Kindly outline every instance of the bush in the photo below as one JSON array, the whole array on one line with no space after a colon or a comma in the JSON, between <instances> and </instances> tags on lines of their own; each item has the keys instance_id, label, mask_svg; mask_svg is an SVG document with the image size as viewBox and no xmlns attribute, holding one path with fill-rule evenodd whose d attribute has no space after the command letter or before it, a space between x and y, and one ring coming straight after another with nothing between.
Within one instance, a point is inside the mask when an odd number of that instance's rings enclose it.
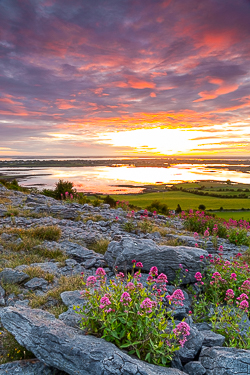
<instances>
[{"instance_id":1,"label":"bush","mask_svg":"<svg viewBox=\"0 0 250 375\"><path fill-rule=\"evenodd\" d=\"M229 230L229 236L228 238L230 242L234 244L239 246L242 245L249 245L250 243L249 238L247 234L247 230L246 229L234 228Z\"/></svg>"},{"instance_id":2,"label":"bush","mask_svg":"<svg viewBox=\"0 0 250 375\"><path fill-rule=\"evenodd\" d=\"M115 200L111 197L108 195L103 199L103 202L110 205L110 207L116 207L116 200Z\"/></svg>"},{"instance_id":3,"label":"bush","mask_svg":"<svg viewBox=\"0 0 250 375\"><path fill-rule=\"evenodd\" d=\"M175 211L176 214L180 214L182 211L181 207L178 203L176 210Z\"/></svg>"},{"instance_id":4,"label":"bush","mask_svg":"<svg viewBox=\"0 0 250 375\"><path fill-rule=\"evenodd\" d=\"M206 211L204 210L206 210L206 206L204 204L200 204L198 208L200 210Z\"/></svg>"},{"instance_id":5,"label":"bush","mask_svg":"<svg viewBox=\"0 0 250 375\"><path fill-rule=\"evenodd\" d=\"M210 265L206 271L205 277L201 273L197 272L195 276L197 280L196 286L195 297L193 307L193 318L195 322L209 322L212 326L214 331L223 335L226 339L226 345L245 349L250 349L250 329L244 333L242 331L242 320L248 313L249 304L248 299L250 292L250 270L248 265L244 262L244 258L239 253L236 258L231 261L226 261L220 258L210 259Z\"/></svg>"},{"instance_id":6,"label":"bush","mask_svg":"<svg viewBox=\"0 0 250 375\"><path fill-rule=\"evenodd\" d=\"M7 188L7 189L12 190L24 192L29 192L31 191L27 188L20 186L17 180L15 179L9 181L5 179L0 179L0 184L1 184Z\"/></svg>"},{"instance_id":7,"label":"bush","mask_svg":"<svg viewBox=\"0 0 250 375\"><path fill-rule=\"evenodd\" d=\"M147 210L152 212L155 211L158 213L162 214L167 215L169 214L169 210L167 205L162 203L158 200L154 200L150 205L146 207Z\"/></svg>"},{"instance_id":8,"label":"bush","mask_svg":"<svg viewBox=\"0 0 250 375\"><path fill-rule=\"evenodd\" d=\"M171 313L166 311L162 303L162 299L165 294L167 278L164 274L158 275L158 271L156 267L152 267L148 281L148 288L143 287L140 281L140 270L134 274L134 267L131 275L126 279L123 273L116 274L116 280L110 280L110 284L106 286L106 274L103 268L98 268L96 272L96 276L90 276L83 282L84 286L84 290L82 294L87 301L80 312L83 316L81 328L87 328L89 332L115 344L122 349L127 349L130 355L135 354L141 359L151 363L166 366L172 359L175 351L179 349L184 343L189 333L190 327L184 322L179 323L176 327L174 321L171 317ZM141 269L143 266L140 262L135 265ZM157 288L156 286L154 277L157 278Z\"/></svg>"},{"instance_id":9,"label":"bush","mask_svg":"<svg viewBox=\"0 0 250 375\"><path fill-rule=\"evenodd\" d=\"M62 180L60 180L56 183L56 187L54 191L56 199L67 198L68 196L68 195L72 194L72 195L76 194L76 190L72 187L75 185L71 182Z\"/></svg>"}]
</instances>

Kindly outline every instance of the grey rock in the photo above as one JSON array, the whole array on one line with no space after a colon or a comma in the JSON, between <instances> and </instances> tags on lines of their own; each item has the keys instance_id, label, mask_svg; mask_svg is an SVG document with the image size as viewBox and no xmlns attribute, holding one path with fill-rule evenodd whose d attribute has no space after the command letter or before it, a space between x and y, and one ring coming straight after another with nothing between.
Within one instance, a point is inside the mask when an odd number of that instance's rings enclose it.
<instances>
[{"instance_id":1,"label":"grey rock","mask_svg":"<svg viewBox=\"0 0 250 375\"><path fill-rule=\"evenodd\" d=\"M45 311L34 309L8 307L1 314L2 325L12 334L13 334L18 342L29 350L33 352L36 357L50 366L55 367L71 375L112 375L116 374L123 375L183 375L183 372L172 368L165 368L149 364L128 356L125 352L120 350L113 344L89 335L84 335L77 329L67 326L61 321Z\"/></svg>"},{"instance_id":2,"label":"grey rock","mask_svg":"<svg viewBox=\"0 0 250 375\"><path fill-rule=\"evenodd\" d=\"M88 249L87 248L80 245L79 244L68 241L65 241L61 242L61 247L66 253L66 254L79 262L82 262L87 260L93 258L98 255L93 251Z\"/></svg>"},{"instance_id":3,"label":"grey rock","mask_svg":"<svg viewBox=\"0 0 250 375\"><path fill-rule=\"evenodd\" d=\"M206 374L206 371L204 367L202 366L200 362L196 361L192 361L188 363L184 366L184 368L185 372L190 375L202 375Z\"/></svg>"},{"instance_id":4,"label":"grey rock","mask_svg":"<svg viewBox=\"0 0 250 375\"><path fill-rule=\"evenodd\" d=\"M64 373L54 368L46 366L45 364L36 359L31 359L33 360L28 360L18 361L7 363L0 366L0 375L7 375L5 374L14 375L60 375Z\"/></svg>"},{"instance_id":5,"label":"grey rock","mask_svg":"<svg viewBox=\"0 0 250 375\"><path fill-rule=\"evenodd\" d=\"M195 324L196 328L200 331L209 330L211 330L212 326L209 324L205 322L201 322L203 323L197 323Z\"/></svg>"},{"instance_id":6,"label":"grey rock","mask_svg":"<svg viewBox=\"0 0 250 375\"><path fill-rule=\"evenodd\" d=\"M202 346L203 341L203 337L202 333L198 331L196 327L191 324L187 319L186 321L190 326L190 334L191 335L187 336L187 340L184 345L179 351L178 354L180 357L182 363L186 363L195 359L196 356L200 350Z\"/></svg>"},{"instance_id":7,"label":"grey rock","mask_svg":"<svg viewBox=\"0 0 250 375\"><path fill-rule=\"evenodd\" d=\"M200 257L202 254L205 258L208 254L207 251L201 249L182 246L158 246L154 241L146 239L138 239L138 240L126 237L119 242L115 241L111 241L106 252L104 258L110 268L118 267L118 270L123 271L126 266L128 270L132 268L132 260L135 259L143 263L143 271L148 272L152 266L156 266L160 273L165 273L167 276L169 281L173 281L175 279L177 270L179 270L179 264L181 263L184 269L188 269L187 275L181 283L185 284L197 282L194 276L196 272L201 271L201 264Z\"/></svg>"},{"instance_id":8,"label":"grey rock","mask_svg":"<svg viewBox=\"0 0 250 375\"><path fill-rule=\"evenodd\" d=\"M0 306L4 306L5 304L5 298L4 300L5 294L6 294L4 289L0 286Z\"/></svg>"},{"instance_id":9,"label":"grey rock","mask_svg":"<svg viewBox=\"0 0 250 375\"><path fill-rule=\"evenodd\" d=\"M225 339L225 337L224 336L220 334L216 334L216 333L210 330L204 330L201 332L204 338L203 342L203 346L209 347L218 346L223 346Z\"/></svg>"},{"instance_id":10,"label":"grey rock","mask_svg":"<svg viewBox=\"0 0 250 375\"><path fill-rule=\"evenodd\" d=\"M86 269L90 269L90 268L94 267L94 266L96 263L96 258L91 259L87 260L84 264L84 266Z\"/></svg>"},{"instance_id":11,"label":"grey rock","mask_svg":"<svg viewBox=\"0 0 250 375\"><path fill-rule=\"evenodd\" d=\"M4 250L4 248L1 244L0 246L0 252L1 254Z\"/></svg>"},{"instance_id":12,"label":"grey rock","mask_svg":"<svg viewBox=\"0 0 250 375\"><path fill-rule=\"evenodd\" d=\"M47 287L48 285L48 281L47 281L43 278L34 277L26 283L25 282L24 287L33 291L39 289L43 289Z\"/></svg>"},{"instance_id":13,"label":"grey rock","mask_svg":"<svg viewBox=\"0 0 250 375\"><path fill-rule=\"evenodd\" d=\"M206 370L206 375L245 375L250 374L250 351L234 348L220 347L216 347L208 348L206 347L202 349L199 359L202 365Z\"/></svg>"},{"instance_id":14,"label":"grey rock","mask_svg":"<svg viewBox=\"0 0 250 375\"><path fill-rule=\"evenodd\" d=\"M5 217L7 213L7 210L1 209L0 210L0 217Z\"/></svg>"},{"instance_id":15,"label":"grey rock","mask_svg":"<svg viewBox=\"0 0 250 375\"><path fill-rule=\"evenodd\" d=\"M20 272L16 270L14 270L10 268L6 268L1 272L0 273L0 281L1 279L4 283L15 284L19 284L23 282L28 279L29 279L29 276L23 272Z\"/></svg>"},{"instance_id":16,"label":"grey rock","mask_svg":"<svg viewBox=\"0 0 250 375\"><path fill-rule=\"evenodd\" d=\"M81 295L80 292L81 291L76 290L74 291L67 291L60 294L61 298L64 304L69 307L71 306L78 305L82 305L84 304L84 300Z\"/></svg>"},{"instance_id":17,"label":"grey rock","mask_svg":"<svg viewBox=\"0 0 250 375\"><path fill-rule=\"evenodd\" d=\"M78 328L79 328L81 320L82 320L82 315L76 313L76 312L71 306L67 311L59 315L59 319L63 321L65 325L67 325L71 327Z\"/></svg>"}]
</instances>

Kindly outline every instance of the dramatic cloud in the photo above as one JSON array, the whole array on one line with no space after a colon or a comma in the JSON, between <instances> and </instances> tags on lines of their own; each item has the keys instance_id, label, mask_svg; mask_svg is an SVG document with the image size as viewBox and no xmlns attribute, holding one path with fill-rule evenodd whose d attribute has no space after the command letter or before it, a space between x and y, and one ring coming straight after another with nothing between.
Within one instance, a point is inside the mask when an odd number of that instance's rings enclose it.
<instances>
[{"instance_id":1,"label":"dramatic cloud","mask_svg":"<svg viewBox=\"0 0 250 375\"><path fill-rule=\"evenodd\" d=\"M135 152L158 152L149 143L132 148L130 142L115 145L113 133L133 130L146 129L159 128L196 130L193 146L189 137L189 147L184 153L200 151L206 153L210 147L204 147L204 139L220 154L229 154L237 145L237 154L244 154L249 151L250 103L250 1L192 0L186 2L181 0L129 0L125 1L109 0L1 0L0 5L0 155L37 154L100 155L123 154ZM168 147L164 150L161 139L160 153L168 153ZM213 132L219 132L218 137L206 135ZM237 144L231 143L231 131ZM242 140L240 147L237 139ZM218 148L218 139L222 147Z\"/></svg>"}]
</instances>

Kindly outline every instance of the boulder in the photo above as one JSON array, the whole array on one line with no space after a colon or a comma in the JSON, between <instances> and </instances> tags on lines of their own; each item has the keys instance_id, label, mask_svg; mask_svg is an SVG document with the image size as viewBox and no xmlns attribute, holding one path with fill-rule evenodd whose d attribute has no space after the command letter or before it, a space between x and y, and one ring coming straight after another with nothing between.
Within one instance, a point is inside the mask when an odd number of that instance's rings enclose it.
<instances>
[{"instance_id":1,"label":"boulder","mask_svg":"<svg viewBox=\"0 0 250 375\"><path fill-rule=\"evenodd\" d=\"M43 278L34 277L26 283L25 282L24 287L33 291L39 289L45 289L48 285L48 281L47 281Z\"/></svg>"},{"instance_id":2,"label":"boulder","mask_svg":"<svg viewBox=\"0 0 250 375\"><path fill-rule=\"evenodd\" d=\"M245 375L250 374L250 351L241 349L224 347L214 347L210 348L206 347L202 349L199 359L202 365L206 370L206 375L241 375Z\"/></svg>"},{"instance_id":3,"label":"boulder","mask_svg":"<svg viewBox=\"0 0 250 375\"><path fill-rule=\"evenodd\" d=\"M186 372L190 375L202 375L206 374L206 372L205 368L201 365L201 363L197 361L192 361L188 363L184 366L185 373Z\"/></svg>"},{"instance_id":4,"label":"boulder","mask_svg":"<svg viewBox=\"0 0 250 375\"><path fill-rule=\"evenodd\" d=\"M116 374L123 375L183 375L184 373L176 369L152 365L130 356L116 347L114 344L90 335L83 335L80 330L67 326L61 321L57 319L51 314L42 310L25 308L8 307L3 309L4 310L1 314L2 325L13 335L20 344L32 352L40 360L48 365L63 371L70 375L112 375Z\"/></svg>"},{"instance_id":5,"label":"boulder","mask_svg":"<svg viewBox=\"0 0 250 375\"><path fill-rule=\"evenodd\" d=\"M220 334L216 334L216 333L210 330L204 330L201 332L204 338L203 341L203 346L209 347L218 346L223 346L225 339L225 337L224 336Z\"/></svg>"},{"instance_id":6,"label":"boulder","mask_svg":"<svg viewBox=\"0 0 250 375\"><path fill-rule=\"evenodd\" d=\"M69 307L72 306L82 305L84 304L84 300L81 295L80 292L81 291L75 290L73 291L66 291L61 293L61 298L64 304Z\"/></svg>"},{"instance_id":7,"label":"boulder","mask_svg":"<svg viewBox=\"0 0 250 375\"><path fill-rule=\"evenodd\" d=\"M96 257L97 255L94 251L87 249L87 248L80 245L79 244L68 241L64 240L66 241L61 242L61 247L66 253L66 254L79 262L82 262L88 260L86 259L91 259Z\"/></svg>"},{"instance_id":8,"label":"boulder","mask_svg":"<svg viewBox=\"0 0 250 375\"><path fill-rule=\"evenodd\" d=\"M196 327L191 324L190 323L187 318L186 322L190 325L190 334L191 335L187 336L187 340L182 348L181 347L177 353L182 363L186 363L195 359L196 355L198 354L202 347L203 341L203 337L202 332L199 332Z\"/></svg>"},{"instance_id":9,"label":"boulder","mask_svg":"<svg viewBox=\"0 0 250 375\"><path fill-rule=\"evenodd\" d=\"M28 279L29 279L29 276L23 272L20 272L16 270L14 270L10 268L6 268L1 272L0 273L0 281L1 279L4 283L15 284L19 284L23 282Z\"/></svg>"},{"instance_id":10,"label":"boulder","mask_svg":"<svg viewBox=\"0 0 250 375\"><path fill-rule=\"evenodd\" d=\"M182 264L183 268L188 270L185 277L182 281L183 284L193 283L197 281L194 276L196 272L201 271L201 265L200 256L203 255L204 257L208 256L207 251L201 249L183 246L158 246L154 241L146 239L135 239L126 237L119 241L111 241L105 254L104 258L110 268L117 267L119 271L123 271L125 268L129 271L132 267L132 260L134 259L143 263L143 271L148 272L152 266L156 266L160 273L165 273L167 276L169 281L174 281L177 272L180 268L180 264Z\"/></svg>"},{"instance_id":11,"label":"boulder","mask_svg":"<svg viewBox=\"0 0 250 375\"><path fill-rule=\"evenodd\" d=\"M14 375L12 374L19 375L62 375L67 373L58 370L54 368L46 366L45 364L36 359L31 359L33 360L25 360L12 362L4 364L0 366L0 375L7 375L5 374Z\"/></svg>"}]
</instances>

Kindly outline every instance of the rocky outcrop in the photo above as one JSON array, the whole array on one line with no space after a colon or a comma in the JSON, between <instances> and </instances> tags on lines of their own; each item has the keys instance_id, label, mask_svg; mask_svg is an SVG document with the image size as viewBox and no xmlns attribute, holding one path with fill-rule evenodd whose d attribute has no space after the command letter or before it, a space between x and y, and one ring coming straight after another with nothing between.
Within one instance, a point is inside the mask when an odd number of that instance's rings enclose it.
<instances>
[{"instance_id":1,"label":"rocky outcrop","mask_svg":"<svg viewBox=\"0 0 250 375\"><path fill-rule=\"evenodd\" d=\"M200 257L202 254L205 258L208 254L207 251L202 249L183 246L158 246L153 240L141 239L143 240L128 238L123 238L120 242L114 241L110 243L106 252L104 258L110 268L116 267L122 272L124 268L131 269L132 265L132 260L134 259L143 263L143 271L148 272L152 266L156 266L160 273L165 273L167 276L169 281L173 281L176 277L176 273L180 268L180 263L184 269L187 269L188 271L183 279L182 283L185 284L196 282L196 280L194 276L197 271L201 271L201 264Z\"/></svg>"},{"instance_id":2,"label":"rocky outcrop","mask_svg":"<svg viewBox=\"0 0 250 375\"><path fill-rule=\"evenodd\" d=\"M61 321L55 318L53 315L41 310L25 308L6 307L1 316L3 326L11 333L13 334L18 342L29 350L33 352L37 358L48 365L63 371L71 375L112 375L116 374L123 375L183 375L184 373L176 369L151 365L129 356L125 352L120 350L113 344L89 335L84 335L78 330L67 326Z\"/></svg>"},{"instance_id":3,"label":"rocky outcrop","mask_svg":"<svg viewBox=\"0 0 250 375\"><path fill-rule=\"evenodd\" d=\"M206 347L202 349L199 359L202 365L206 370L206 375L246 375L250 374L250 351L246 350L241 350L236 348L220 347L206 348Z\"/></svg>"},{"instance_id":4,"label":"rocky outcrop","mask_svg":"<svg viewBox=\"0 0 250 375\"><path fill-rule=\"evenodd\" d=\"M66 373L51 367L46 366L44 363L36 359L32 360L29 360L17 361L1 365L0 368L0 375L7 375L5 374L14 375L66 375Z\"/></svg>"},{"instance_id":5,"label":"rocky outcrop","mask_svg":"<svg viewBox=\"0 0 250 375\"><path fill-rule=\"evenodd\" d=\"M20 272L16 270L14 270L10 268L6 268L1 272L0 273L0 281L1 279L4 283L15 284L19 284L23 282L28 279L29 279L29 276L23 272Z\"/></svg>"}]
</instances>

